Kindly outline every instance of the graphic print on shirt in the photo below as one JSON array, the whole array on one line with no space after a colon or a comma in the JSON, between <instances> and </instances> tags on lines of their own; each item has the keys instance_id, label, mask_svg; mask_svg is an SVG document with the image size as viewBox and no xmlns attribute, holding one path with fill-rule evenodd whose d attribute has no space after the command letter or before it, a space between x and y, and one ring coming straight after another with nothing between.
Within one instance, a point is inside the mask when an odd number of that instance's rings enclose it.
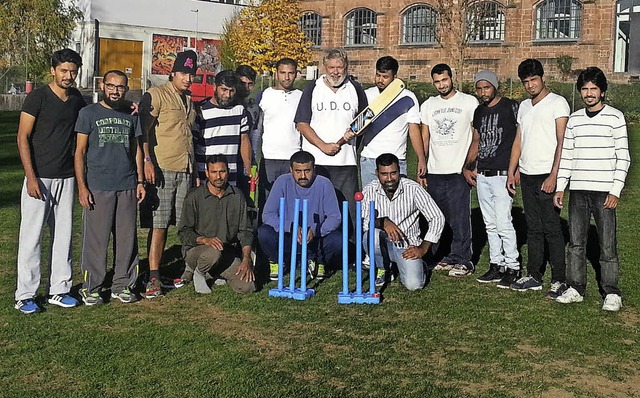
<instances>
[{"instance_id":1,"label":"graphic print on shirt","mask_svg":"<svg viewBox=\"0 0 640 398\"><path fill-rule=\"evenodd\" d=\"M95 124L98 135L98 143L99 147L104 147L106 143L123 144L126 149L128 150L130 146L130 141L131 121L127 119L116 117L109 117L96 120Z\"/></svg>"},{"instance_id":2,"label":"graphic print on shirt","mask_svg":"<svg viewBox=\"0 0 640 398\"><path fill-rule=\"evenodd\" d=\"M499 113L482 116L479 133L481 138L478 150L478 159L485 159L495 157L499 146L502 141L503 129L499 124Z\"/></svg>"}]
</instances>

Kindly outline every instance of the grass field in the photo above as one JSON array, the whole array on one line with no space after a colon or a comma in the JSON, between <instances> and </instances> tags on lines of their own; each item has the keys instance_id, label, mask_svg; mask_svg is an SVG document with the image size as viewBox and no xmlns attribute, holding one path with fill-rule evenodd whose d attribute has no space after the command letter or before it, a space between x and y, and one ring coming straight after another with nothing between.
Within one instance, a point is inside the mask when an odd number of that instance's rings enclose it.
<instances>
[{"instance_id":1,"label":"grass field","mask_svg":"<svg viewBox=\"0 0 640 398\"><path fill-rule=\"evenodd\" d=\"M15 143L17 113L0 113L0 223L4 232L0 237L0 360L0 397L143 397L147 396L192 397L611 397L640 396L640 375L636 369L640 358L640 279L637 208L640 203L639 168L634 162L619 208L619 247L624 308L618 313L603 313L592 269L585 302L571 306L547 301L540 292L515 293L476 283L475 278L453 279L436 273L427 288L420 292L408 293L396 282L386 289L382 306L339 306L335 297L341 288L340 273L317 286L317 296L303 303L267 298L268 285L254 295L236 296L228 287L216 287L210 296L197 296L189 286L154 300L125 305L118 302L94 308L63 309L50 306L41 314L26 317L13 309L20 191L23 176ZM475 243L480 273L485 271L488 262L479 211L474 205ZM78 283L80 228L74 230L74 269ZM640 125L631 129L632 158L640 148ZM514 212L521 241L523 237L521 202L518 196ZM177 245L175 230L170 230L170 246ZM142 247L146 234L140 233ZM42 285L46 285L46 266Z\"/></svg>"}]
</instances>

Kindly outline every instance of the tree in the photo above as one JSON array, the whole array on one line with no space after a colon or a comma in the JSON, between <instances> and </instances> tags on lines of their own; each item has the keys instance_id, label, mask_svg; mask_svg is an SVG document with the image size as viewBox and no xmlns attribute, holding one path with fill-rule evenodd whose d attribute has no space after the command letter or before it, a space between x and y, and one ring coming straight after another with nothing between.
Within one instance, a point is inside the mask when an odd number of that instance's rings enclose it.
<instances>
[{"instance_id":1,"label":"tree","mask_svg":"<svg viewBox=\"0 0 640 398\"><path fill-rule=\"evenodd\" d=\"M66 6L61 0L5 0L0 3L0 75L9 68L19 65L27 69L29 77L39 76L49 70L51 53L67 46L76 23L82 18L82 13L71 0Z\"/></svg>"},{"instance_id":2,"label":"tree","mask_svg":"<svg viewBox=\"0 0 640 398\"><path fill-rule=\"evenodd\" d=\"M272 71L277 61L282 58L287 57L297 60L300 65L305 66L311 59L310 48L312 44L308 39L298 24L301 14L297 0L263 0L257 4L257 0L253 0L252 4L243 9L234 19L228 22L226 31L222 41L222 45L227 45L232 49L233 59L236 64L246 64L258 71ZM224 47L220 54L225 54Z\"/></svg>"}]
</instances>

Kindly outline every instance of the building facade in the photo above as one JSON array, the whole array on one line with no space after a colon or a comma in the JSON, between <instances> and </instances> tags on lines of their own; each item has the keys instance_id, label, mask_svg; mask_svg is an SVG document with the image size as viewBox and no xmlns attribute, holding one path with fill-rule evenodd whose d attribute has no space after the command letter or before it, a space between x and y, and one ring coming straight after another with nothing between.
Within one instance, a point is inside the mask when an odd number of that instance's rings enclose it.
<instances>
[{"instance_id":1,"label":"building facade","mask_svg":"<svg viewBox=\"0 0 640 398\"><path fill-rule=\"evenodd\" d=\"M362 0L301 0L301 26L315 46L317 64L321 63L322 49L333 47L345 47L350 57L350 72L363 81L372 81L376 58L385 55L395 56L401 64L399 75L402 79L427 81L431 67L442 62L447 63L455 69L458 77L468 82L479 69L494 69L501 78L517 78L517 66L524 58L537 58L543 62L549 75L556 78L566 77L587 66L599 66L615 81L628 81L640 73L640 0L384 0L377 2Z\"/></svg>"}]
</instances>

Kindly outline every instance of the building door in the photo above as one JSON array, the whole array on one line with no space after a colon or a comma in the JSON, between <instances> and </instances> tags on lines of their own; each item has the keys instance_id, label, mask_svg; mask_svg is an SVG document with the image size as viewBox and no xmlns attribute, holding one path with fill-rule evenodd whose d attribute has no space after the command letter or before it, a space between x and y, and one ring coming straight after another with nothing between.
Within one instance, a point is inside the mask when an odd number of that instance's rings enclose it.
<instances>
[{"instance_id":1,"label":"building door","mask_svg":"<svg viewBox=\"0 0 640 398\"><path fill-rule=\"evenodd\" d=\"M100 38L100 60L99 71L100 77L109 70L116 69L125 72L129 78L129 87L133 90L140 90L142 81L142 54L143 42L139 41L124 40L120 39Z\"/></svg>"},{"instance_id":2,"label":"building door","mask_svg":"<svg viewBox=\"0 0 640 398\"><path fill-rule=\"evenodd\" d=\"M616 30L615 45L614 72L626 72L636 74L640 74L640 0L617 0L616 5Z\"/></svg>"}]
</instances>

